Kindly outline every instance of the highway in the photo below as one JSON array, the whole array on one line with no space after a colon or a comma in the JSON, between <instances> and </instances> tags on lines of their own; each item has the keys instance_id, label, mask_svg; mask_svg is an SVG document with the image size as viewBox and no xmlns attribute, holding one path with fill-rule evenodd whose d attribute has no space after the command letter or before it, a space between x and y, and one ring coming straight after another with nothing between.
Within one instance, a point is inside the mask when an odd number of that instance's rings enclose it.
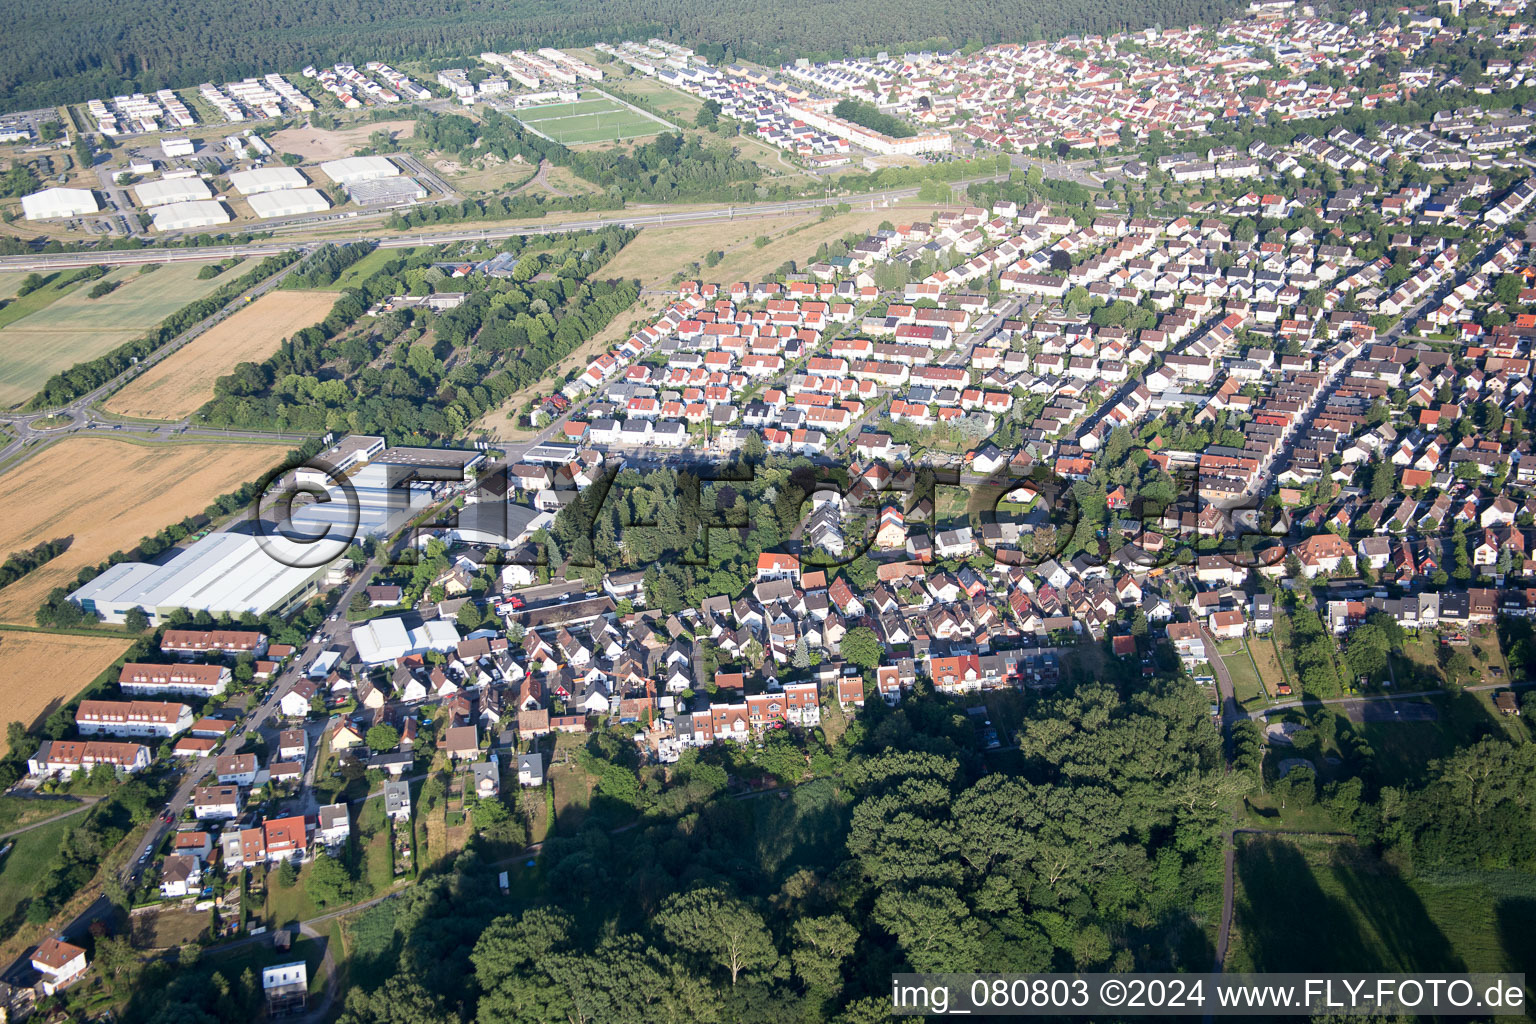
<instances>
[{"instance_id":1,"label":"highway","mask_svg":"<svg viewBox=\"0 0 1536 1024\"><path fill-rule=\"evenodd\" d=\"M288 242L269 241L216 246L60 253L0 257L0 271L45 271L94 266L128 266L152 263L191 262L234 257L260 257L296 249L311 249L323 244L374 241L382 248L390 249L468 241L495 241L507 238L595 230L617 225L637 228L715 223L812 211L840 203L870 209L918 196L919 187L911 186L852 196L835 196L743 205L717 204L701 209L680 211L651 207L556 223L486 225L476 222L430 233L383 235L372 233L333 236L325 239ZM1003 174L950 182L957 191L975 182L1003 180Z\"/></svg>"}]
</instances>

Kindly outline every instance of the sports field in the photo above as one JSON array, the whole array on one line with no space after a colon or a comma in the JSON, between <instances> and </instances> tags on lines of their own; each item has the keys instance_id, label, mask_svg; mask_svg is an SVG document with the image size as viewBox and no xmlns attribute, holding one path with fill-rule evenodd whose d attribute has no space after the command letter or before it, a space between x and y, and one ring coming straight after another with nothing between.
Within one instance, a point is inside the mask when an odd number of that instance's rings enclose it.
<instances>
[{"instance_id":1,"label":"sports field","mask_svg":"<svg viewBox=\"0 0 1536 1024\"><path fill-rule=\"evenodd\" d=\"M69 549L18 581L0 590L0 621L32 626L35 611L53 588L73 584L81 568L98 563L114 551L133 547L140 539L190 515L201 513L214 498L258 477L283 457L288 446L228 443L148 445L101 437L68 437L5 473L0 491L0 557L57 538L72 537ZM36 676L8 674L0 664L0 679L38 680Z\"/></svg>"},{"instance_id":2,"label":"sports field","mask_svg":"<svg viewBox=\"0 0 1536 1024\"><path fill-rule=\"evenodd\" d=\"M126 651L131 641L127 638L83 636L3 630L0 634L0 700L4 700L6 721L20 721L29 726L52 711L58 704L75 696ZM5 750L4 738L0 735L0 752Z\"/></svg>"},{"instance_id":3,"label":"sports field","mask_svg":"<svg viewBox=\"0 0 1536 1024\"><path fill-rule=\"evenodd\" d=\"M261 362L275 352L283 339L324 319L339 297L335 292L272 290L219 323L146 371L106 401L104 408L119 415L173 421L183 419L212 398L216 379L229 373L240 362Z\"/></svg>"},{"instance_id":4,"label":"sports field","mask_svg":"<svg viewBox=\"0 0 1536 1024\"><path fill-rule=\"evenodd\" d=\"M136 267L117 268L101 280L119 283L112 292L92 300L88 295L98 282L83 282L60 289L52 283L16 301L11 310L36 301L36 307L0 328L0 408L16 405L31 397L52 375L79 362L93 359L146 333L174 311L206 295L243 272L237 267L205 281L196 277L204 264L169 264L146 274ZM56 276L66 279L71 271Z\"/></svg>"},{"instance_id":5,"label":"sports field","mask_svg":"<svg viewBox=\"0 0 1536 1024\"><path fill-rule=\"evenodd\" d=\"M650 115L633 110L601 95L588 94L573 103L556 103L517 110L515 116L519 121L564 145L575 145L626 140L656 135L670 127Z\"/></svg>"}]
</instances>

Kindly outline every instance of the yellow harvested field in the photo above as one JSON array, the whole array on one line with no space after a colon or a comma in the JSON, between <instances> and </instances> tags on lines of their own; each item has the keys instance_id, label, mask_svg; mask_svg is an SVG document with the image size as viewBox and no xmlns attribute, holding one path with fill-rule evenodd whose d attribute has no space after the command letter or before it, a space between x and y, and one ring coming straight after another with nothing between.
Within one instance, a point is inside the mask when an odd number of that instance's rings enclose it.
<instances>
[{"instance_id":1,"label":"yellow harvested field","mask_svg":"<svg viewBox=\"0 0 1536 1024\"><path fill-rule=\"evenodd\" d=\"M69 549L14 584L0 590L0 621L32 626L36 609L53 588L73 584L79 571L185 517L201 513L214 498L258 477L285 456L288 446L232 444L145 445L107 438L69 437L0 476L0 557L57 538L72 537Z\"/></svg>"},{"instance_id":2,"label":"yellow harvested field","mask_svg":"<svg viewBox=\"0 0 1536 1024\"><path fill-rule=\"evenodd\" d=\"M339 297L334 292L271 290L137 377L104 404L108 411L126 416L177 421L189 415L213 397L215 381L242 362L262 362L276 351L283 339L324 319Z\"/></svg>"},{"instance_id":3,"label":"yellow harvested field","mask_svg":"<svg viewBox=\"0 0 1536 1024\"><path fill-rule=\"evenodd\" d=\"M356 149L368 146L370 134L377 131L390 132L397 141L413 137L416 124L412 119L398 121L364 122L344 129L326 130L305 126L286 129L273 134L269 140L276 152L297 154L307 161L328 161L352 156Z\"/></svg>"},{"instance_id":4,"label":"yellow harvested field","mask_svg":"<svg viewBox=\"0 0 1536 1024\"><path fill-rule=\"evenodd\" d=\"M20 721L29 727L43 719L62 703L71 699L127 650L131 642L128 638L82 636L14 631L0 631L0 700L4 700L6 721ZM0 754L8 748L0 735Z\"/></svg>"},{"instance_id":5,"label":"yellow harvested field","mask_svg":"<svg viewBox=\"0 0 1536 1024\"><path fill-rule=\"evenodd\" d=\"M603 277L637 277L645 288L669 287L673 275L691 262L699 262L702 279L723 282L761 279L790 259L802 267L814 261L816 250L823 241L841 238L844 234L873 232L884 220L896 224L926 219L932 215L932 207L895 206L884 208L857 210L822 221L816 213L731 221L726 223L679 227L647 227L601 271ZM714 268L704 268L704 260L712 249L725 252L723 260ZM754 243L762 235L770 241L760 249Z\"/></svg>"}]
</instances>

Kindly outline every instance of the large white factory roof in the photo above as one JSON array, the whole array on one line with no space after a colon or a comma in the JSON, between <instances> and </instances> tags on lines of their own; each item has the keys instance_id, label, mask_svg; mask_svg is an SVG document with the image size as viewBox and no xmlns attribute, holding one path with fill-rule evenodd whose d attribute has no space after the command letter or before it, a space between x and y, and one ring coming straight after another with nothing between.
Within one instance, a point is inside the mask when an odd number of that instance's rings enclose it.
<instances>
[{"instance_id":1,"label":"large white factory roof","mask_svg":"<svg viewBox=\"0 0 1536 1024\"><path fill-rule=\"evenodd\" d=\"M153 209L153 228L158 231L179 230L225 224L231 220L230 214L221 203L210 199L171 203Z\"/></svg>"},{"instance_id":2,"label":"large white factory roof","mask_svg":"<svg viewBox=\"0 0 1536 1024\"><path fill-rule=\"evenodd\" d=\"M230 172L229 179L232 186L244 196L290 189L298 189L306 187L309 183L299 170L289 167L272 167Z\"/></svg>"},{"instance_id":3,"label":"large white factory roof","mask_svg":"<svg viewBox=\"0 0 1536 1024\"><path fill-rule=\"evenodd\" d=\"M179 177L143 182L132 187L138 204L147 207L198 200L211 199L213 194L206 183L199 178L193 177Z\"/></svg>"},{"instance_id":4,"label":"large white factory roof","mask_svg":"<svg viewBox=\"0 0 1536 1024\"><path fill-rule=\"evenodd\" d=\"M193 611L204 610L214 614L264 613L290 592L299 588L316 572L313 568L295 568L282 565L271 557L254 535L221 531L196 542L163 566L132 562L118 563L70 596L84 608L99 611L110 620L117 620L130 608L139 607L151 612L158 608L183 607Z\"/></svg>"},{"instance_id":5,"label":"large white factory roof","mask_svg":"<svg viewBox=\"0 0 1536 1024\"><path fill-rule=\"evenodd\" d=\"M322 163L321 170L334 181L344 185L349 183L375 180L400 175L399 169L388 159L380 156L365 156L348 158Z\"/></svg>"},{"instance_id":6,"label":"large white factory roof","mask_svg":"<svg viewBox=\"0 0 1536 1024\"><path fill-rule=\"evenodd\" d=\"M248 202L253 213L263 219L285 216L292 216L323 211L329 209L329 203L321 192L311 187L259 193L249 196Z\"/></svg>"},{"instance_id":7,"label":"large white factory roof","mask_svg":"<svg viewBox=\"0 0 1536 1024\"><path fill-rule=\"evenodd\" d=\"M331 452L368 451L384 461L350 465L347 480L356 501L328 482L323 492L295 505L291 520L276 528L269 526L264 537L253 536L247 519L228 531L211 534L169 558L162 566L132 561L117 564L69 596L84 608L101 614L107 621L120 623L128 610L142 607L157 622L159 609L182 608L237 615L249 610L262 615L299 592L344 553L354 537L377 537L430 500L436 483L409 480L413 466L461 465L484 459L479 452L426 449L392 449L394 457L375 451L383 442L376 437L349 438ZM300 488L306 491L328 479L325 473L299 471ZM434 644L446 634L425 634Z\"/></svg>"},{"instance_id":8,"label":"large white factory roof","mask_svg":"<svg viewBox=\"0 0 1536 1024\"><path fill-rule=\"evenodd\" d=\"M34 220L71 217L98 212L100 208L94 193L88 189L76 189L52 187L22 197L22 204L26 219Z\"/></svg>"}]
</instances>

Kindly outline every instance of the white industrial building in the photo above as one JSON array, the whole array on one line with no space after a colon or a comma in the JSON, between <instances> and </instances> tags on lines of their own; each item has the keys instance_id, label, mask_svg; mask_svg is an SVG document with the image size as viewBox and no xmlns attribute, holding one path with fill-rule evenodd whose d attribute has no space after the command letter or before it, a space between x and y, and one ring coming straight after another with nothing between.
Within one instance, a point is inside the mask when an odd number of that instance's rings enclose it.
<instances>
[{"instance_id":1,"label":"white industrial building","mask_svg":"<svg viewBox=\"0 0 1536 1024\"><path fill-rule=\"evenodd\" d=\"M147 207L211 199L213 194L206 182L196 177L175 177L139 183L132 190L139 205Z\"/></svg>"},{"instance_id":2,"label":"white industrial building","mask_svg":"<svg viewBox=\"0 0 1536 1024\"><path fill-rule=\"evenodd\" d=\"M53 187L22 197L22 206L27 220L36 220L66 218L99 212L100 207L93 191L86 189L76 189Z\"/></svg>"},{"instance_id":3,"label":"white industrial building","mask_svg":"<svg viewBox=\"0 0 1536 1024\"><path fill-rule=\"evenodd\" d=\"M161 145L162 151L167 158L173 158L191 156L195 153L195 144L188 138L167 138L162 140Z\"/></svg>"},{"instance_id":4,"label":"white industrial building","mask_svg":"<svg viewBox=\"0 0 1536 1024\"><path fill-rule=\"evenodd\" d=\"M153 209L153 229L157 231L173 231L226 224L232 219L227 209L219 202L212 200L199 200L171 203Z\"/></svg>"},{"instance_id":5,"label":"white industrial building","mask_svg":"<svg viewBox=\"0 0 1536 1024\"><path fill-rule=\"evenodd\" d=\"M299 215L327 210L330 204L319 190L312 188L303 188L259 193L249 196L248 203L254 215L262 219Z\"/></svg>"},{"instance_id":6,"label":"white industrial building","mask_svg":"<svg viewBox=\"0 0 1536 1024\"><path fill-rule=\"evenodd\" d=\"M378 180L399 175L401 171L387 158L379 156L363 156L330 161L321 164L321 170L334 181L343 185L353 183Z\"/></svg>"},{"instance_id":7,"label":"white industrial building","mask_svg":"<svg viewBox=\"0 0 1536 1024\"><path fill-rule=\"evenodd\" d=\"M357 648L359 660L365 664L385 664L406 656L434 651L453 651L462 639L453 623L441 620L431 620L409 629L401 617L376 618L353 629L352 638Z\"/></svg>"},{"instance_id":8,"label":"white industrial building","mask_svg":"<svg viewBox=\"0 0 1536 1024\"><path fill-rule=\"evenodd\" d=\"M301 189L307 187L309 183L302 173L294 167L272 167L231 172L229 176L230 183L240 194L245 196L291 189Z\"/></svg>"},{"instance_id":9,"label":"white industrial building","mask_svg":"<svg viewBox=\"0 0 1536 1024\"><path fill-rule=\"evenodd\" d=\"M246 516L231 530L213 533L180 551L162 565L139 562L120 562L69 596L71 600L110 623L122 623L128 610L141 608L157 626L175 608L238 616L248 611L261 615L314 593L320 580L355 538L385 536L415 510L430 503L443 486L463 481L465 469L485 459L481 452L407 448L382 450L382 439L353 436L312 462L346 475L347 494L325 472L298 471L298 489L315 497L308 503L295 502L291 518L278 527L268 522L258 537ZM361 457L380 460L358 464Z\"/></svg>"}]
</instances>

